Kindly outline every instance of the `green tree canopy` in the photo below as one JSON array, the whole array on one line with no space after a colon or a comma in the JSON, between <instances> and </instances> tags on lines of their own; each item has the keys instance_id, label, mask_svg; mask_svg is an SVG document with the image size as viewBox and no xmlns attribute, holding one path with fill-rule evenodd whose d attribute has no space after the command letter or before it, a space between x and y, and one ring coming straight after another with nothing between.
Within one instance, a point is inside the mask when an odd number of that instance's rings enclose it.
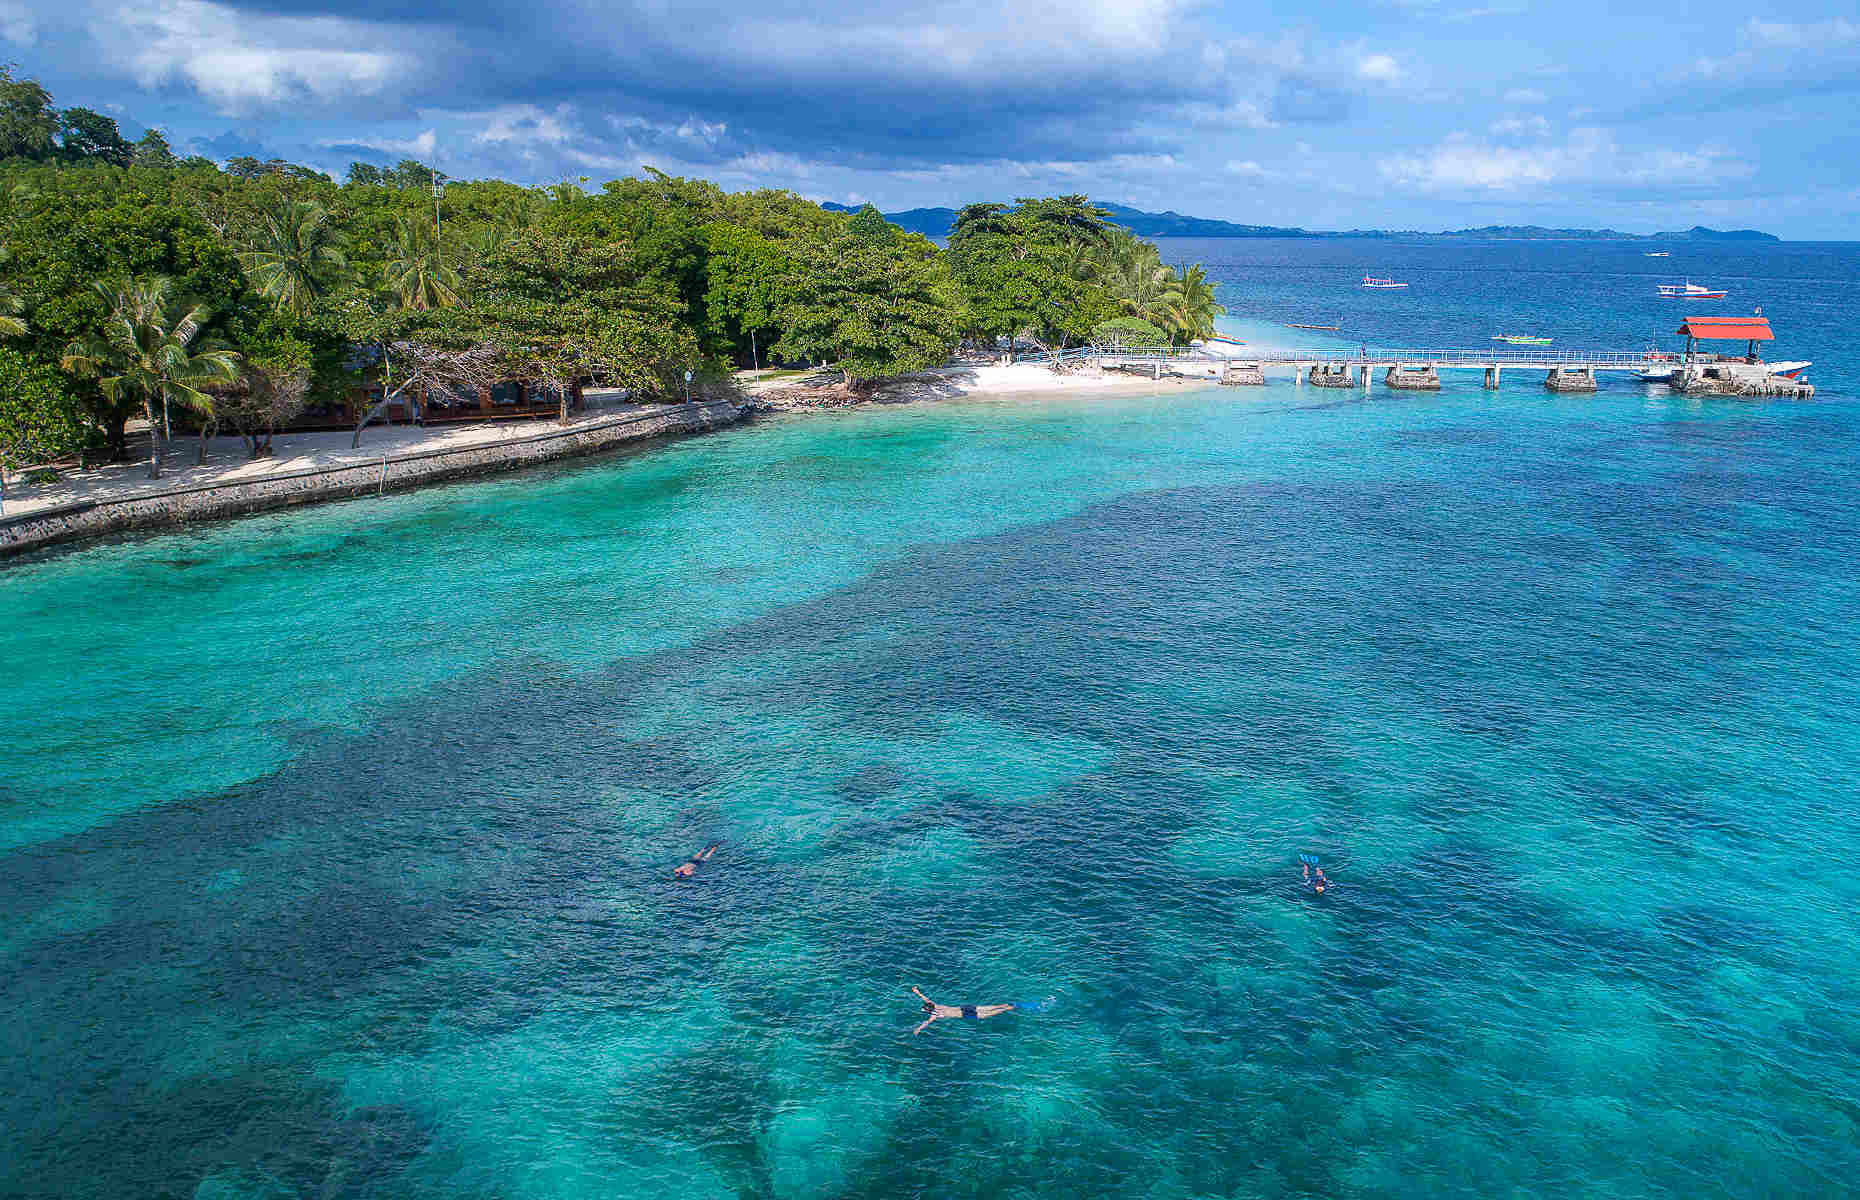
<instances>
[{"instance_id":1,"label":"green tree canopy","mask_svg":"<svg viewBox=\"0 0 1860 1200\"><path fill-rule=\"evenodd\" d=\"M819 359L839 365L849 388L859 381L924 369L944 361L955 346L961 330L961 300L945 263L932 244L920 236L897 233L889 241L875 244L850 226L825 245L810 248L803 256L792 295L777 315L783 335L775 350L788 359Z\"/></svg>"},{"instance_id":2,"label":"green tree canopy","mask_svg":"<svg viewBox=\"0 0 1860 1200\"><path fill-rule=\"evenodd\" d=\"M61 157L71 162L94 162L117 166L128 166L134 158L134 147L122 136L114 119L86 108L75 107L63 110L60 114L59 148Z\"/></svg>"},{"instance_id":3,"label":"green tree canopy","mask_svg":"<svg viewBox=\"0 0 1860 1200\"><path fill-rule=\"evenodd\" d=\"M71 395L67 378L51 367L12 348L0 348L0 468L14 469L31 464L50 461L79 450L86 444L91 429L80 406Z\"/></svg>"},{"instance_id":4,"label":"green tree canopy","mask_svg":"<svg viewBox=\"0 0 1860 1200\"><path fill-rule=\"evenodd\" d=\"M9 158L45 159L51 156L60 127L59 116L53 108L51 94L35 79L14 79L12 64L0 65L0 159Z\"/></svg>"}]
</instances>

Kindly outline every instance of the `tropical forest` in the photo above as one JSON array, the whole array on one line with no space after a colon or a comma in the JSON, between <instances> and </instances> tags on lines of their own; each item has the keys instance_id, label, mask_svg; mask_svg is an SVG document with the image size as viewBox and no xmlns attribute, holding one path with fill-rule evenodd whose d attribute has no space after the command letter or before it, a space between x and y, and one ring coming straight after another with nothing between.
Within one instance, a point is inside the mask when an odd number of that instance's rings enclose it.
<instances>
[{"instance_id":1,"label":"tropical forest","mask_svg":"<svg viewBox=\"0 0 1860 1200\"><path fill-rule=\"evenodd\" d=\"M651 170L599 186L450 179L411 159L390 167L354 162L342 181L290 162L176 156L159 129L128 142L113 118L86 108L59 108L38 81L0 68L0 462L14 468L74 454L125 458L132 424L150 429L149 471L160 471L158 442L184 433L240 435L256 458L278 429L365 398L370 404L504 381L562 401L583 385L624 388L640 399L682 397L688 371L700 389L726 389L733 371L777 362L834 368L846 389L943 363L964 344L1010 355L1113 339L1124 345L1178 345L1209 334L1220 308L1200 267L1172 265L1079 194L964 207L945 247L889 224L871 207L835 213L787 190L738 191Z\"/></svg>"}]
</instances>

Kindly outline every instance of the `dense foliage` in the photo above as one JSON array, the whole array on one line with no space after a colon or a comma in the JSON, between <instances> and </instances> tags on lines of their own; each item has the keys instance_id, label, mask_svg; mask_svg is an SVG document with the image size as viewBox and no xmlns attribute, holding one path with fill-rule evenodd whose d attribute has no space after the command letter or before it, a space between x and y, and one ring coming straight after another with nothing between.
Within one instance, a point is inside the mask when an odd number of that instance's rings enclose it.
<instances>
[{"instance_id":1,"label":"dense foliage","mask_svg":"<svg viewBox=\"0 0 1860 1200\"><path fill-rule=\"evenodd\" d=\"M354 163L343 182L280 160L177 158L158 129L131 144L111 119L85 108L56 109L43 86L0 67L0 333L15 353L0 381L33 378L32 400L2 410L58 435L0 430L10 445L49 455L69 448L73 428L121 456L129 418L239 430L259 454L272 430L309 406L336 412L363 384L380 384L376 397L508 379L563 398L578 384L618 385L648 396L681 394L686 370L707 378L768 360L836 365L848 384L941 363L964 338L1066 346L1125 316L1179 343L1208 332L1218 307L1199 268L1165 268L1153 247L1116 228L1080 195L965 208L946 249L888 224L872 209L833 213L784 190L727 193L711 183L657 173L609 182L599 191L450 180L411 160L390 168ZM61 406L63 424L46 420L45 405Z\"/></svg>"}]
</instances>

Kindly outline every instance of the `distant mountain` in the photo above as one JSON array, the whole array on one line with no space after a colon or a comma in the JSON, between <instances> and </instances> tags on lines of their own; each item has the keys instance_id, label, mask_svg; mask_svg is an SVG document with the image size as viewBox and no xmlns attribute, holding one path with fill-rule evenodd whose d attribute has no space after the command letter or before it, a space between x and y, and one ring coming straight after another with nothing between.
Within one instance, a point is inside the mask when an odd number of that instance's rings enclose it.
<instances>
[{"instance_id":1,"label":"distant mountain","mask_svg":"<svg viewBox=\"0 0 1860 1200\"><path fill-rule=\"evenodd\" d=\"M1113 222L1142 237L1170 236L1227 238L1244 237L1318 237L1301 229L1246 225L1217 220L1189 217L1172 212L1157 214L1113 203L1097 202L1097 206L1110 214ZM881 214L891 223L903 229L935 238L946 238L954 227L958 209L936 207ZM834 212L854 212L857 207L827 201L820 206Z\"/></svg>"},{"instance_id":2,"label":"distant mountain","mask_svg":"<svg viewBox=\"0 0 1860 1200\"><path fill-rule=\"evenodd\" d=\"M1140 237L1174 236L1220 238L1302 238L1332 236L1312 233L1304 229L1240 224L1220 220L1189 217L1170 211L1157 214L1110 202L1097 202L1097 206L1109 213L1114 222Z\"/></svg>"},{"instance_id":3,"label":"distant mountain","mask_svg":"<svg viewBox=\"0 0 1860 1200\"><path fill-rule=\"evenodd\" d=\"M1185 216L1171 211L1155 213L1101 200L1095 203L1109 214L1113 222L1142 237L1261 238L1357 238L1449 240L1567 240L1780 242L1775 235L1753 230L1718 231L1697 225L1688 231L1637 235L1610 229L1570 229L1535 226L1490 226L1439 232L1356 229L1345 231L1309 231L1302 228L1252 225ZM958 210L935 206L881 214L895 226L933 238L946 238L953 228ZM824 201L822 208L838 212L856 212L856 207Z\"/></svg>"},{"instance_id":4,"label":"distant mountain","mask_svg":"<svg viewBox=\"0 0 1860 1200\"><path fill-rule=\"evenodd\" d=\"M946 238L955 224L957 210L948 208L918 208L892 213L882 213L886 220L902 229L934 238ZM849 206L828 201L822 202L821 207L829 211L850 213L857 211L860 206Z\"/></svg>"},{"instance_id":5,"label":"distant mountain","mask_svg":"<svg viewBox=\"0 0 1860 1200\"><path fill-rule=\"evenodd\" d=\"M1700 226L1695 226L1686 232L1662 232L1651 235L1652 240L1690 240L1756 242L1781 242L1780 238L1775 235L1750 229L1719 231Z\"/></svg>"}]
</instances>

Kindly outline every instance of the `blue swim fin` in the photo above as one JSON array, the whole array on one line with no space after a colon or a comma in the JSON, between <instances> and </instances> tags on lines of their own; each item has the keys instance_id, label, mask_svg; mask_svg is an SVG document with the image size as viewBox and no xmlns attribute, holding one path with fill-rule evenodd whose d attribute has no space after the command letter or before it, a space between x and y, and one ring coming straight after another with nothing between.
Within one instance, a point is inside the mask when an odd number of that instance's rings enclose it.
<instances>
[{"instance_id":1,"label":"blue swim fin","mask_svg":"<svg viewBox=\"0 0 1860 1200\"><path fill-rule=\"evenodd\" d=\"M1043 999L1013 1002L1014 1011L1021 1012L1038 1013L1046 1011L1055 1001L1055 997L1049 996Z\"/></svg>"}]
</instances>

